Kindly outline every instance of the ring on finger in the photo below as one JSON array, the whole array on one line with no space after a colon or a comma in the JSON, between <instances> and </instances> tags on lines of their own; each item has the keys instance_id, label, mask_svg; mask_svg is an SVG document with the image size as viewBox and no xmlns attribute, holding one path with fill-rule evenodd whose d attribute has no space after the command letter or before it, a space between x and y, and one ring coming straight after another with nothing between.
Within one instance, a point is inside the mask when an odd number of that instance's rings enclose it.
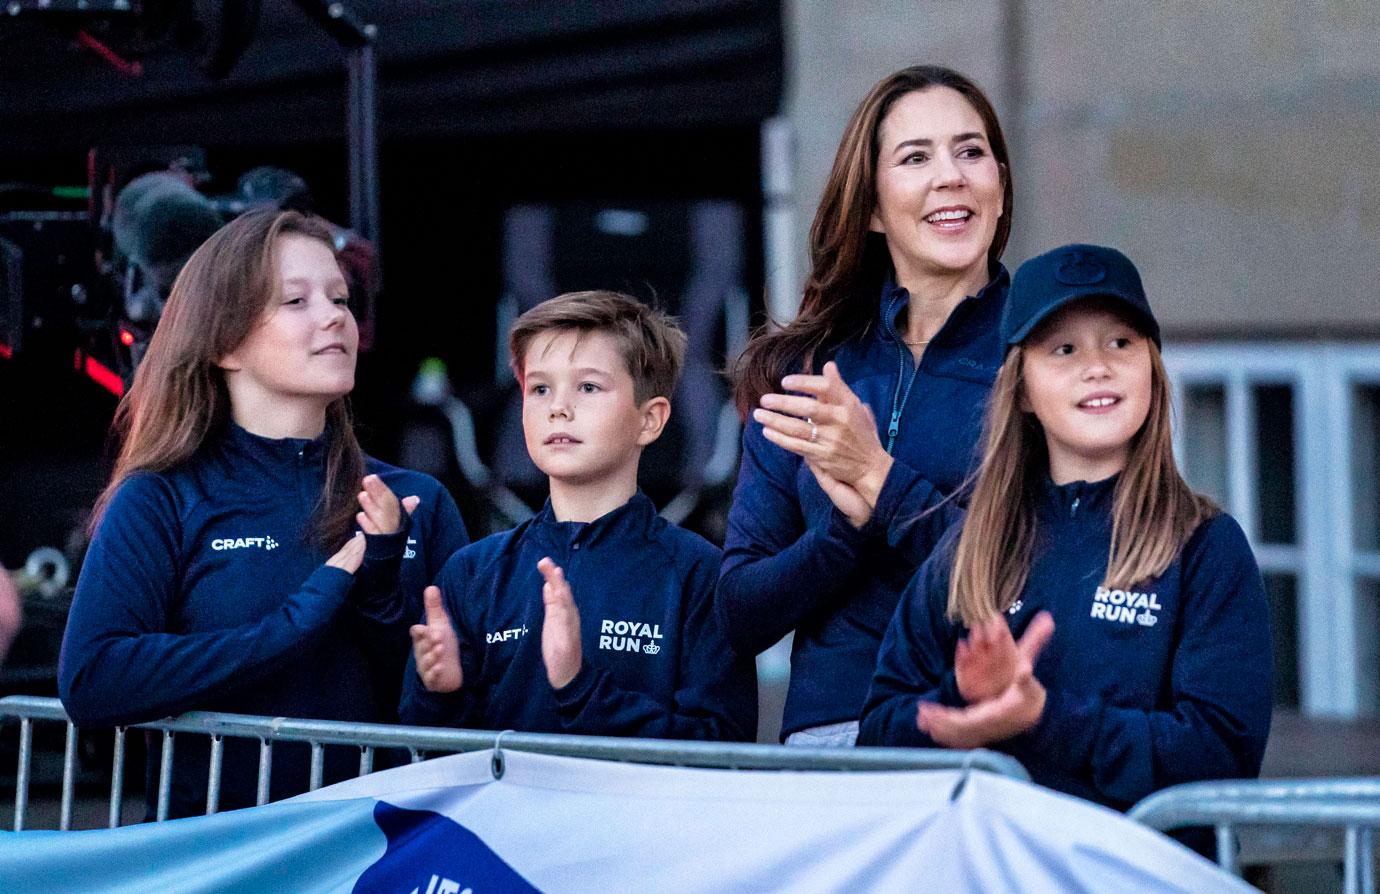
<instances>
[{"instance_id":1,"label":"ring on finger","mask_svg":"<svg viewBox=\"0 0 1380 894\"><path fill-rule=\"evenodd\" d=\"M818 426L811 418L807 417L805 421L810 424L810 430L809 441L814 444L817 441L818 431Z\"/></svg>"}]
</instances>

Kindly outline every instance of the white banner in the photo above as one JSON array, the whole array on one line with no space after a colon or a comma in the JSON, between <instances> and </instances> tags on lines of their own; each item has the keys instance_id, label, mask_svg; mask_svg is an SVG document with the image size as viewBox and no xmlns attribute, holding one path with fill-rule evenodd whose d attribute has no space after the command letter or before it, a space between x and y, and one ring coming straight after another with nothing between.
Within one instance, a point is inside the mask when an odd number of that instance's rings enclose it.
<instances>
[{"instance_id":1,"label":"white banner","mask_svg":"<svg viewBox=\"0 0 1380 894\"><path fill-rule=\"evenodd\" d=\"M493 778L490 752L452 756L385 771L266 807L110 831L4 833L0 838L0 885L6 892L127 890L132 892L339 891L450 894L505 892L713 891L1172 892L1246 892L1254 890L1171 840L1106 809L1028 784L974 771L951 800L960 772L788 772L707 770L633 765L504 751L502 778Z\"/></svg>"}]
</instances>

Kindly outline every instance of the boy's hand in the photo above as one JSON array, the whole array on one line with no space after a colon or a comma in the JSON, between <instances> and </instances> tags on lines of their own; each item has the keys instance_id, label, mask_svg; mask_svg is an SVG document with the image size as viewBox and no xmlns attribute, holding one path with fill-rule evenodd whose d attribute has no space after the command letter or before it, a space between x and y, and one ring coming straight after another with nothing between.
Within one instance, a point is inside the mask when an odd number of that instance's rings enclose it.
<instances>
[{"instance_id":1,"label":"boy's hand","mask_svg":"<svg viewBox=\"0 0 1380 894\"><path fill-rule=\"evenodd\" d=\"M417 673L428 691L444 693L455 692L461 688L463 679L459 655L458 641L453 624L443 605L441 592L437 586L429 586L424 591L425 623L414 625L410 628Z\"/></svg>"},{"instance_id":2,"label":"boy's hand","mask_svg":"<svg viewBox=\"0 0 1380 894\"><path fill-rule=\"evenodd\" d=\"M582 667L582 654L579 613L573 598L573 594L561 568L547 556L538 561L538 568L544 578L543 597L545 612L542 633L542 653L549 682L553 689L561 689L570 683Z\"/></svg>"},{"instance_id":3,"label":"boy's hand","mask_svg":"<svg viewBox=\"0 0 1380 894\"><path fill-rule=\"evenodd\" d=\"M997 614L973 626L968 637L958 643L955 654L955 674L960 695L970 704L989 700L1003 693L1014 679L1022 658L1032 665L1053 629L1053 621L1048 612L1040 612L1031 622L1019 644L1014 641L1004 615Z\"/></svg>"},{"instance_id":4,"label":"boy's hand","mask_svg":"<svg viewBox=\"0 0 1380 894\"><path fill-rule=\"evenodd\" d=\"M414 495L405 498L400 502L378 475L371 474L364 477L358 499L363 510L357 513L356 518L361 530L370 535L388 535L397 533L402 527L402 510L410 515L420 502L420 497Z\"/></svg>"}]
</instances>

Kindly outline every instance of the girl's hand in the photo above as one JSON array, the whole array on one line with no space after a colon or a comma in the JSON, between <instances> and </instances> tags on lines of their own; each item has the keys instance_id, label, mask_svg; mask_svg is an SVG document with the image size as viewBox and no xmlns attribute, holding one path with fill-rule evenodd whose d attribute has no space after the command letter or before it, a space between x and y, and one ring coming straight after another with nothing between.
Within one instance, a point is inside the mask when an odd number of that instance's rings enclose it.
<instances>
[{"instance_id":1,"label":"girl's hand","mask_svg":"<svg viewBox=\"0 0 1380 894\"><path fill-rule=\"evenodd\" d=\"M1003 615L997 614L973 626L967 638L959 641L955 654L955 670L959 692L965 700L971 704L995 698L1007 689L1015 678L1022 656L1033 667L1036 658L1053 631L1053 620L1048 612L1041 612L1032 619L1019 644L1014 639Z\"/></svg>"},{"instance_id":2,"label":"girl's hand","mask_svg":"<svg viewBox=\"0 0 1380 894\"><path fill-rule=\"evenodd\" d=\"M582 649L580 635L580 619L571 589L561 569L547 556L538 561L538 568L544 578L543 597L545 612L542 633L542 654L549 682L553 689L561 689L570 683L582 667Z\"/></svg>"},{"instance_id":3,"label":"girl's hand","mask_svg":"<svg viewBox=\"0 0 1380 894\"><path fill-rule=\"evenodd\" d=\"M1019 644L1016 670L1010 684L996 697L959 709L924 701L919 702L917 713L917 727L938 744L947 748L972 749L1007 739L1034 728L1042 716L1047 696L1046 690L1033 675L1033 664L1052 634L1054 626L1051 619L1036 625L1037 617Z\"/></svg>"},{"instance_id":4,"label":"girl's hand","mask_svg":"<svg viewBox=\"0 0 1380 894\"><path fill-rule=\"evenodd\" d=\"M424 591L425 623L411 626L410 630L417 673L427 691L445 693L459 691L463 682L456 631L444 607L441 592L437 586L429 586Z\"/></svg>"},{"instance_id":5,"label":"girl's hand","mask_svg":"<svg viewBox=\"0 0 1380 894\"><path fill-rule=\"evenodd\" d=\"M368 535L387 535L394 534L401 530L402 514L404 510L410 515L420 502L420 497L414 495L405 498L400 502L388 486L375 474L369 474L363 480L358 499L362 509L356 516L360 529Z\"/></svg>"},{"instance_id":6,"label":"girl's hand","mask_svg":"<svg viewBox=\"0 0 1380 894\"><path fill-rule=\"evenodd\" d=\"M760 400L761 407L753 411L753 418L764 426L764 436L773 443L802 457L829 476L853 488L872 509L893 462L876 433L876 422L869 407L858 398L843 380L835 363L831 360L823 367L823 375L789 375L782 379L782 389L805 394L766 394Z\"/></svg>"},{"instance_id":7,"label":"girl's hand","mask_svg":"<svg viewBox=\"0 0 1380 894\"><path fill-rule=\"evenodd\" d=\"M363 534L357 532L339 551L328 559L325 564L329 566L339 568L353 574L360 568L365 552L365 540Z\"/></svg>"}]
</instances>

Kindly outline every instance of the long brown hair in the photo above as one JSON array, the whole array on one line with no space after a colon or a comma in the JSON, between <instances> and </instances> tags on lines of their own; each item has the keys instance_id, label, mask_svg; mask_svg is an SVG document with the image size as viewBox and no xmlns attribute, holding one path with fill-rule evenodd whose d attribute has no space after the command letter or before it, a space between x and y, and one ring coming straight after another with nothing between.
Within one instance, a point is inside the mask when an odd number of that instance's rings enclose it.
<instances>
[{"instance_id":1,"label":"long brown hair","mask_svg":"<svg viewBox=\"0 0 1380 894\"><path fill-rule=\"evenodd\" d=\"M984 423L983 454L954 558L949 586L948 617L969 626L1009 608L1023 591L1029 572L1036 532L1035 497L1049 466L1044 432L1033 414L1021 411L1023 347L1012 347L995 381ZM1178 471L1172 452L1168 378L1157 346L1147 338L1151 368L1151 395L1146 421L1131 442L1128 458L1115 486L1112 530L1105 586L1124 589L1162 574L1201 521L1220 511L1209 499L1193 492Z\"/></svg>"},{"instance_id":2,"label":"long brown hair","mask_svg":"<svg viewBox=\"0 0 1380 894\"><path fill-rule=\"evenodd\" d=\"M242 344L280 293L276 248L279 237L292 234L318 239L335 249L332 231L322 220L293 211L264 210L243 215L216 232L191 256L175 281L157 329L130 388L116 410L112 430L122 443L111 479L97 502L91 521L93 530L118 487L136 471L165 471L193 457L210 437L224 428L230 417L230 400L219 360ZM364 456L355 435L348 397L340 397L327 407L326 481L313 517L312 537L322 548L340 545L353 528L356 496L364 473Z\"/></svg>"},{"instance_id":3,"label":"long brown hair","mask_svg":"<svg viewBox=\"0 0 1380 894\"><path fill-rule=\"evenodd\" d=\"M981 89L967 77L945 67L921 65L899 70L877 83L857 107L844 132L810 231L810 270L797 317L782 328L773 331L770 322L757 331L734 367L735 401L744 417L764 394L776 389L781 372L795 366L810 370L816 352L864 331L877 315L873 296L890 264L883 236L869 231L876 204L876 168L879 155L878 130L895 102L910 93L934 87L949 87L965 97L982 120L989 144L1003 174L1003 209L988 254L988 269L994 271L1007 243L1012 222L1013 190L1007 146L994 108Z\"/></svg>"}]
</instances>

